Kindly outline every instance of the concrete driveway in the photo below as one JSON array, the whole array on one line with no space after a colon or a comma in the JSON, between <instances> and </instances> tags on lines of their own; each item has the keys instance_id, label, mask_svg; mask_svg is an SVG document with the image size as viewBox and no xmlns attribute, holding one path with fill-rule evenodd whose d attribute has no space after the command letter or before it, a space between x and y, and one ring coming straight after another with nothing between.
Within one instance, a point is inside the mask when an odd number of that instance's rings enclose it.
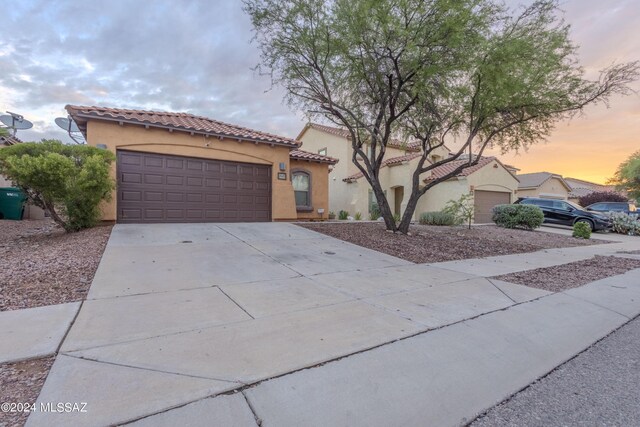
<instances>
[{"instance_id":1,"label":"concrete driveway","mask_svg":"<svg viewBox=\"0 0 640 427\"><path fill-rule=\"evenodd\" d=\"M417 265L285 223L235 224L119 225L115 226L89 294L67 336L37 403L86 403L85 412L31 413L27 426L68 425L97 426L131 423L140 425L290 425L424 425L428 415L431 425L459 424L461 418L483 409L514 392L626 321L628 317L579 297L546 292L431 265ZM483 396L473 403L468 399L475 395ZM497 391L488 395L484 387Z\"/></svg>"}]
</instances>

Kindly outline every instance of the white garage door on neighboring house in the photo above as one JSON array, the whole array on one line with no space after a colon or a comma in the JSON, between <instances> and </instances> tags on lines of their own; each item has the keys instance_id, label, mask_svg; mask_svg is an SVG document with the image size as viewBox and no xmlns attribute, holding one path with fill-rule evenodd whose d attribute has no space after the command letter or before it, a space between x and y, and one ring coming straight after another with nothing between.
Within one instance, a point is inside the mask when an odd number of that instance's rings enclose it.
<instances>
[{"instance_id":1,"label":"white garage door on neighboring house","mask_svg":"<svg viewBox=\"0 0 640 427\"><path fill-rule=\"evenodd\" d=\"M511 192L484 191L476 190L474 193L474 222L478 224L487 223L492 223L492 208L497 205L502 204L507 204L511 203Z\"/></svg>"}]
</instances>

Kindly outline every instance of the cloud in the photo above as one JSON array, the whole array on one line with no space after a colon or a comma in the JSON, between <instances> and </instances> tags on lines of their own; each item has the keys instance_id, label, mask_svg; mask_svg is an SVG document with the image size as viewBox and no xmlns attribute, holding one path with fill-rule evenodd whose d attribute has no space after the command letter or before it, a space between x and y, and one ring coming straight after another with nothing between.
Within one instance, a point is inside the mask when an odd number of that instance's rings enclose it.
<instances>
[{"instance_id":1,"label":"cloud","mask_svg":"<svg viewBox=\"0 0 640 427\"><path fill-rule=\"evenodd\" d=\"M0 109L19 112L37 124L33 130L21 132L20 136L27 139L64 135L53 124L54 117L65 115L63 108L67 103L184 111L289 136L296 136L304 122L302 114L293 112L282 102L283 92L278 88L272 88L268 77L259 75L251 70L259 61L259 51L251 42L251 25L238 0L198 1L141 0L81 1L24 0L4 9L3 24L0 30ZM580 59L591 76L597 76L597 70L612 63L640 59L640 37L633 37L640 25L640 7L636 0L603 1L599 0L569 0L561 2L567 22L572 25L572 37L580 46ZM567 149L578 164L586 164L589 156L604 140L609 144L606 156L585 172L611 170L627 156L631 146L637 146L635 135L640 134L640 102L637 96L624 99L614 99L610 110L598 108L588 110L586 119L574 120L569 127L562 124L541 150L547 154L549 147ZM548 169L549 160L534 147L529 153L507 158L525 170ZM515 6L524 0L508 0L509 5ZM553 164L560 174L564 169L561 164Z\"/></svg>"}]
</instances>

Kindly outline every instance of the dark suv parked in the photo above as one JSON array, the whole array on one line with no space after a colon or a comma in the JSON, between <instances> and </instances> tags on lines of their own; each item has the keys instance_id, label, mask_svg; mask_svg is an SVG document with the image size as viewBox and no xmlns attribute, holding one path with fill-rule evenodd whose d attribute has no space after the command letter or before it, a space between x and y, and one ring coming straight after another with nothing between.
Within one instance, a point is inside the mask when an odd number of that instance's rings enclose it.
<instances>
[{"instance_id":1,"label":"dark suv parked","mask_svg":"<svg viewBox=\"0 0 640 427\"><path fill-rule=\"evenodd\" d=\"M606 216L601 214L587 211L577 204L563 200L559 200L536 198L520 198L514 203L536 205L542 209L545 223L573 226L577 222L583 222L589 225L591 229L595 231L607 229L611 227L610 219Z\"/></svg>"},{"instance_id":2,"label":"dark suv parked","mask_svg":"<svg viewBox=\"0 0 640 427\"><path fill-rule=\"evenodd\" d=\"M585 208L586 210L605 214L611 212L621 212L625 213L629 215L636 216L639 214L635 204L631 202L600 202L589 205Z\"/></svg>"}]
</instances>

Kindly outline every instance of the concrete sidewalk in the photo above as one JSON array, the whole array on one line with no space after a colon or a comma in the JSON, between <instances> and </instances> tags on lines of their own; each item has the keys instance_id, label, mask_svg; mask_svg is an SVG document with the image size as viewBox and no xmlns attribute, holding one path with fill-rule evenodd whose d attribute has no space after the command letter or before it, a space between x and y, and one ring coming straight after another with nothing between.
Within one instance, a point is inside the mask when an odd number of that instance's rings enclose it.
<instances>
[{"instance_id":1,"label":"concrete sidewalk","mask_svg":"<svg viewBox=\"0 0 640 427\"><path fill-rule=\"evenodd\" d=\"M87 413L32 413L26 425L108 425L134 422L143 425L221 425L256 425L256 417L265 425L457 425L518 390L640 313L640 270L560 294L487 279L472 268L413 264L289 224L116 225L88 296L41 391L38 402L87 402ZM614 245L598 245L599 252L609 252Z\"/></svg>"}]
</instances>

